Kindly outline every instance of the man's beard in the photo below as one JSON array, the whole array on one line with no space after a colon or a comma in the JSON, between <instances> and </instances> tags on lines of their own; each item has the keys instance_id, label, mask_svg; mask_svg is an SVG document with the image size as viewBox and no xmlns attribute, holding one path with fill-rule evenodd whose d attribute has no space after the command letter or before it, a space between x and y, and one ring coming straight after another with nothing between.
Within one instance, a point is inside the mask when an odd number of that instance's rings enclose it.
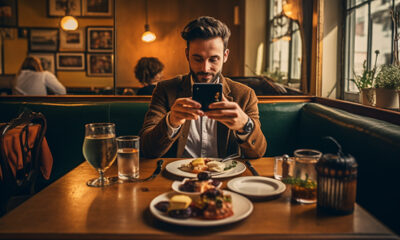
<instances>
[{"instance_id":1,"label":"man's beard","mask_svg":"<svg viewBox=\"0 0 400 240\"><path fill-rule=\"evenodd\" d=\"M212 83L216 81L216 80L221 74L222 69L218 72L215 74L207 72L201 72L195 73L190 67L190 72L193 78L194 82L201 83ZM203 76L205 76L203 75L212 75L212 78L209 80L204 80L200 77Z\"/></svg>"}]
</instances>

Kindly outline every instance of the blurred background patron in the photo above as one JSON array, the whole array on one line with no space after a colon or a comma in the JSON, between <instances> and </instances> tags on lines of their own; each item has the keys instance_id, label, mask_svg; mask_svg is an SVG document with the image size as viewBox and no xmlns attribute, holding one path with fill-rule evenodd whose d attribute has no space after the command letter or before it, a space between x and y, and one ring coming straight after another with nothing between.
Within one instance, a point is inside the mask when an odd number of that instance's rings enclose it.
<instances>
[{"instance_id":1,"label":"blurred background patron","mask_svg":"<svg viewBox=\"0 0 400 240\"><path fill-rule=\"evenodd\" d=\"M41 64L40 60L35 57L29 56L25 58L25 59L17 75L15 90L15 93L19 95L36 95L59 94L66 94L66 89L58 80L55 75L48 71L44 71Z\"/></svg>"},{"instance_id":2,"label":"blurred background patron","mask_svg":"<svg viewBox=\"0 0 400 240\"><path fill-rule=\"evenodd\" d=\"M145 86L138 90L137 95L152 95L154 89L158 81L159 82L162 78L162 72L164 68L164 65L157 58L151 57L142 57L138 62L134 70L136 78Z\"/></svg>"}]
</instances>

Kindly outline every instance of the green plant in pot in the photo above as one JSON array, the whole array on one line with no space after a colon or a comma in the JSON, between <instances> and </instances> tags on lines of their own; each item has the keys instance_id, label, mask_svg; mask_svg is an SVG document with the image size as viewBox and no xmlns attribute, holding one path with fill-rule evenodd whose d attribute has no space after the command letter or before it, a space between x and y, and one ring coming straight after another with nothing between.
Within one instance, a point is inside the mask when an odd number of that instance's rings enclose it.
<instances>
[{"instance_id":1,"label":"green plant in pot","mask_svg":"<svg viewBox=\"0 0 400 240\"><path fill-rule=\"evenodd\" d=\"M358 89L360 93L360 101L362 104L374 106L375 104L375 89L373 89L373 86L375 78L377 71L376 62L377 64L377 59L379 54L379 50L376 50L375 53L376 57L375 58L375 63L373 68L372 69L368 69L367 65L367 61L365 61L364 60L362 73L358 75L354 71L354 79L351 79L352 82L354 82Z\"/></svg>"},{"instance_id":2,"label":"green plant in pot","mask_svg":"<svg viewBox=\"0 0 400 240\"><path fill-rule=\"evenodd\" d=\"M396 65L385 65L381 67L381 71L377 74L375 83L376 93L376 106L385 108L396 109L399 107L399 99L397 89L400 89L400 67Z\"/></svg>"}]
</instances>

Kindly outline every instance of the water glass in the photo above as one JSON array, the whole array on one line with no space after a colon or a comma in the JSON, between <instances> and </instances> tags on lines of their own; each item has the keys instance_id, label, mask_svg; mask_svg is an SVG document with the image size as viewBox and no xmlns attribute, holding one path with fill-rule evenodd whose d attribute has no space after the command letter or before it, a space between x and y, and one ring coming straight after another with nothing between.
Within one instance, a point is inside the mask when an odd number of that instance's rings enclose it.
<instances>
[{"instance_id":1,"label":"water glass","mask_svg":"<svg viewBox=\"0 0 400 240\"><path fill-rule=\"evenodd\" d=\"M292 196L292 200L302 203L315 203L317 199L317 173L315 167L316 164L321 157L322 153L316 150L310 149L299 149L294 151L295 160L295 164L292 183L291 182Z\"/></svg>"},{"instance_id":2,"label":"water glass","mask_svg":"<svg viewBox=\"0 0 400 240\"><path fill-rule=\"evenodd\" d=\"M116 139L118 148L117 153L118 175L119 180L128 180L128 181L132 179L139 178L139 146L140 136L121 136Z\"/></svg>"}]
</instances>

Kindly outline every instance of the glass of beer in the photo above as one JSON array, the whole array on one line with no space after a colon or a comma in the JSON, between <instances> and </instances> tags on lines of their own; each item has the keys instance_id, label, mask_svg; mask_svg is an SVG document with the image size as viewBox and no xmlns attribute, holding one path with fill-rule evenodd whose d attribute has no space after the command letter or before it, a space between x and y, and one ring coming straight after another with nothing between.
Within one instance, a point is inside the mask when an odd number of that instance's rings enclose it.
<instances>
[{"instance_id":1,"label":"glass of beer","mask_svg":"<svg viewBox=\"0 0 400 240\"><path fill-rule=\"evenodd\" d=\"M118 146L117 154L118 174L118 178L123 181L128 181L139 177L139 144L140 136L121 136L116 139L117 141L117 148Z\"/></svg>"},{"instance_id":2,"label":"glass of beer","mask_svg":"<svg viewBox=\"0 0 400 240\"><path fill-rule=\"evenodd\" d=\"M85 137L83 145L83 154L86 160L99 172L100 176L99 178L92 179L87 182L87 186L97 187L101 187L113 184L108 178L104 177L104 173L113 163L116 159L117 155L117 149L115 137L115 123L91 123L85 125Z\"/></svg>"}]
</instances>

